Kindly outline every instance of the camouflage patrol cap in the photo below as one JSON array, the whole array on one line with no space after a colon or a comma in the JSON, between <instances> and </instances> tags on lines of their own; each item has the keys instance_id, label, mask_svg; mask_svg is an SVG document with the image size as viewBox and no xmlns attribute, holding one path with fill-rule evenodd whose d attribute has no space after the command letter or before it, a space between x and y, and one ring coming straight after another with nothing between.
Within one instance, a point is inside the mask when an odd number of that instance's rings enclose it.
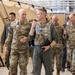
<instances>
[{"instance_id":1,"label":"camouflage patrol cap","mask_svg":"<svg viewBox=\"0 0 75 75\"><path fill-rule=\"evenodd\" d=\"M38 7L37 10L47 13L47 9L46 11L45 7Z\"/></svg>"}]
</instances>

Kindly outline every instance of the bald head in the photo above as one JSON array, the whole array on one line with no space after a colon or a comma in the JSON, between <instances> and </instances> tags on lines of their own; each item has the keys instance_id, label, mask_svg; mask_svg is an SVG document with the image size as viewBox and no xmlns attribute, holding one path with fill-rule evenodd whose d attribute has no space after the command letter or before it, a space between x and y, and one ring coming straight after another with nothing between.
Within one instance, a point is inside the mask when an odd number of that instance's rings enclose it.
<instances>
[{"instance_id":1,"label":"bald head","mask_svg":"<svg viewBox=\"0 0 75 75\"><path fill-rule=\"evenodd\" d=\"M52 15L52 22L55 26L58 22L58 18L55 14L53 17Z\"/></svg>"},{"instance_id":2,"label":"bald head","mask_svg":"<svg viewBox=\"0 0 75 75\"><path fill-rule=\"evenodd\" d=\"M58 22L58 18L55 14L53 17L52 15L52 19L57 20Z\"/></svg>"},{"instance_id":3,"label":"bald head","mask_svg":"<svg viewBox=\"0 0 75 75\"><path fill-rule=\"evenodd\" d=\"M18 14L23 13L21 12L26 12L25 9L19 9Z\"/></svg>"},{"instance_id":4,"label":"bald head","mask_svg":"<svg viewBox=\"0 0 75 75\"><path fill-rule=\"evenodd\" d=\"M20 22L24 22L26 18L26 13L25 9L20 9L18 12L18 18Z\"/></svg>"}]
</instances>

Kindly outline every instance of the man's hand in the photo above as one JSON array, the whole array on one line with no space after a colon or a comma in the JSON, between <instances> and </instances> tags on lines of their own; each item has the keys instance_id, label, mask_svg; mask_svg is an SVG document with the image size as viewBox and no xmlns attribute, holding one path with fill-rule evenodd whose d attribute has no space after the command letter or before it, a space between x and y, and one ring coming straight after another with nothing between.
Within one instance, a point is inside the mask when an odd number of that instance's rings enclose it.
<instances>
[{"instance_id":1,"label":"man's hand","mask_svg":"<svg viewBox=\"0 0 75 75\"><path fill-rule=\"evenodd\" d=\"M28 37L22 36L23 37L19 40L23 43L28 42Z\"/></svg>"},{"instance_id":2,"label":"man's hand","mask_svg":"<svg viewBox=\"0 0 75 75\"><path fill-rule=\"evenodd\" d=\"M43 52L47 51L50 47L51 46L43 46L42 48L44 49Z\"/></svg>"},{"instance_id":3,"label":"man's hand","mask_svg":"<svg viewBox=\"0 0 75 75\"><path fill-rule=\"evenodd\" d=\"M37 22L33 20L32 24L32 28L34 28L35 27Z\"/></svg>"}]
</instances>

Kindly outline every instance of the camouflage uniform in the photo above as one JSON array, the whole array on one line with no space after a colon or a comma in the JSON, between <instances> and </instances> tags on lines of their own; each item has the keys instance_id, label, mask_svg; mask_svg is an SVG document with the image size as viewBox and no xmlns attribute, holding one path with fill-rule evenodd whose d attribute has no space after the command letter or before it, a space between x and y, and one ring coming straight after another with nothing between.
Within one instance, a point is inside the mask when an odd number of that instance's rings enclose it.
<instances>
[{"instance_id":1,"label":"camouflage uniform","mask_svg":"<svg viewBox=\"0 0 75 75\"><path fill-rule=\"evenodd\" d=\"M69 26L68 24L66 28L68 33L69 38L67 42L67 61L69 61L71 65L71 69L73 73L74 72L75 74L75 53L74 55L75 49L75 26L71 24Z\"/></svg>"},{"instance_id":2,"label":"camouflage uniform","mask_svg":"<svg viewBox=\"0 0 75 75\"><path fill-rule=\"evenodd\" d=\"M17 75L17 67L19 62L20 71L20 75L27 75L27 67L28 61L29 47L28 42L23 43L19 40L22 38L23 38L23 36L29 37L28 36L30 29L30 25L28 21L27 20L22 24L20 24L18 20L16 21L14 21L11 25L9 29L8 37L7 38L6 43L6 47L9 47L11 43L11 48L10 61L10 66L9 71L10 75ZM12 42L9 41L13 40L12 41Z\"/></svg>"},{"instance_id":3,"label":"camouflage uniform","mask_svg":"<svg viewBox=\"0 0 75 75\"><path fill-rule=\"evenodd\" d=\"M51 48L45 52L43 52L43 50L41 46L41 45L46 42L44 42L47 38L51 43L53 40L57 42L58 38L57 40L57 34L53 25L49 22L47 22L42 26L40 22L37 22L37 24L35 28L35 35L36 33L35 37L34 42L35 47L34 45L33 59L33 72L34 70L33 75L40 75L41 71L42 63L44 64L45 70L45 75L52 75L52 65L51 67L52 63L51 61L52 59L52 53L51 49L53 48ZM33 36L30 36L30 40L32 37Z\"/></svg>"},{"instance_id":4,"label":"camouflage uniform","mask_svg":"<svg viewBox=\"0 0 75 75\"><path fill-rule=\"evenodd\" d=\"M63 33L64 31L61 25L57 24L59 25L55 26L56 31L58 35L59 40L57 44L53 47L52 54L53 52L52 63L54 69L54 59L56 55L56 65L57 71L59 71L60 73L61 67L62 55L63 44L62 43L64 36L63 38Z\"/></svg>"}]
</instances>

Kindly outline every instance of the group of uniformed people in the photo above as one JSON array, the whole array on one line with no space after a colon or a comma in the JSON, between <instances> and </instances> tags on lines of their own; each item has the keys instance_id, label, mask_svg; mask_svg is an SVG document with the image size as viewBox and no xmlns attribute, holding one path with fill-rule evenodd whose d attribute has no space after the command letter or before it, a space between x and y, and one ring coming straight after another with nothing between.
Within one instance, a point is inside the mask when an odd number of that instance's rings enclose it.
<instances>
[{"instance_id":1,"label":"group of uniformed people","mask_svg":"<svg viewBox=\"0 0 75 75\"><path fill-rule=\"evenodd\" d=\"M15 13L11 12L9 15L10 24L5 25L1 39L0 49L1 47L2 49L5 42L5 49L6 65L9 70L9 75L17 75L17 67L19 64L20 71L20 75L27 75L27 67L29 55L29 49L31 49L34 51L32 51L33 57L32 55L33 63L33 75L39 75L41 74L41 70L42 64L43 63L45 70L45 75L53 75L54 67L54 60L56 56L56 67L57 71L56 75L60 75L60 71L62 70L63 72L65 69L65 63L62 63L64 58L63 50L66 50L67 48L67 61L65 55L65 61L66 63L66 60L69 65L69 69L72 73L72 75L75 75L75 54L74 56L75 48L75 43L74 45L75 39L75 15L73 14L69 15L69 22L67 22L66 26L60 25L58 22L58 17L56 15L52 16L52 22L51 22L46 18L47 12L45 8L44 7L40 7L36 10L37 20L37 21L34 20L30 23L26 18L26 13L25 9L20 9L18 12L18 18L19 19L15 20ZM29 47L29 40L30 42L30 48ZM32 42L33 40L33 44L32 46ZM9 64L9 60L10 58L10 62Z\"/></svg>"}]
</instances>

